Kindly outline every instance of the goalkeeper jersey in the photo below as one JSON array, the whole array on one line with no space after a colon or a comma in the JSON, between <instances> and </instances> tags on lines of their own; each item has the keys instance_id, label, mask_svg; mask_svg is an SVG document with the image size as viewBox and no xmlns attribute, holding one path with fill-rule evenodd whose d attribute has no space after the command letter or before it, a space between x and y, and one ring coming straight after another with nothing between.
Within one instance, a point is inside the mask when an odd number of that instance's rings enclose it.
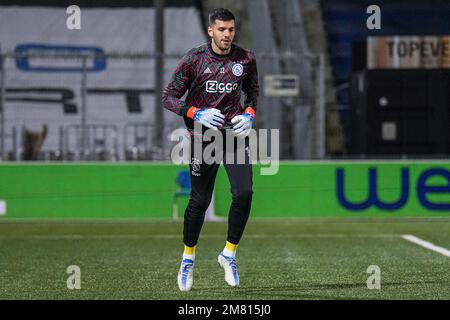
<instances>
[{"instance_id":1,"label":"goalkeeper jersey","mask_svg":"<svg viewBox=\"0 0 450 320\"><path fill-rule=\"evenodd\" d=\"M259 90L255 53L232 44L230 52L226 55L220 55L213 52L210 42L192 49L185 54L178 64L169 83L164 91L162 101L165 108L183 117L188 128L193 129L193 120L187 117L187 113L190 107L203 108L217 108L224 114L226 123L230 122L233 117L242 113L244 109L250 107L256 112ZM241 105L241 91L246 95L244 105ZM181 99L188 90L187 98Z\"/></svg>"}]
</instances>

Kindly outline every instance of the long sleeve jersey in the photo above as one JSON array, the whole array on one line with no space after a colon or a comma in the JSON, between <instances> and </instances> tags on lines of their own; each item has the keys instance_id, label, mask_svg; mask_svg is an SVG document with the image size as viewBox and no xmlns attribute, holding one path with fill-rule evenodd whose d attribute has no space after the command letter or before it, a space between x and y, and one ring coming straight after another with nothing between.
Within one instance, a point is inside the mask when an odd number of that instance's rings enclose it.
<instances>
[{"instance_id":1,"label":"long sleeve jersey","mask_svg":"<svg viewBox=\"0 0 450 320\"><path fill-rule=\"evenodd\" d=\"M162 101L165 108L183 117L188 128L193 128L193 121L187 114L190 107L203 108L218 108L224 115L227 124L234 116L242 114L243 110L250 107L256 112L259 88L256 61L254 53L233 44L230 51L227 55L218 55L212 49L210 43L206 43L187 52L180 61L169 83L164 91ZM242 90L246 95L244 106L241 106L241 94ZM180 98L188 91L188 93L184 101Z\"/></svg>"}]
</instances>

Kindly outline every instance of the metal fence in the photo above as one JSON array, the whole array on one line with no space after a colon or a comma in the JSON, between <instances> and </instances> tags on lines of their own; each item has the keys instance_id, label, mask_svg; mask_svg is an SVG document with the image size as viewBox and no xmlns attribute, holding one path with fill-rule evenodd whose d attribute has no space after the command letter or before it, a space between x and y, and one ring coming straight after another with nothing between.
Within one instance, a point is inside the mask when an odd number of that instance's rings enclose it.
<instances>
[{"instance_id":1,"label":"metal fence","mask_svg":"<svg viewBox=\"0 0 450 320\"><path fill-rule=\"evenodd\" d=\"M43 138L43 144L33 160L56 161L116 161L169 160L171 150L175 142L170 141L170 135L173 130L184 127L181 117L163 110L154 92L155 55L146 53L120 54L111 53L100 55L78 54L63 52L48 54L30 52L25 54L11 53L0 54L0 156L3 161L24 161L26 136L31 133L38 140L43 125L48 126L48 134ZM257 53L260 82L260 104L255 128L280 129L282 159L320 159L325 157L324 61L322 56L301 56L287 52L282 54ZM265 84L265 79L271 73L263 67L268 64L276 64L280 66L276 75L296 75L296 69L289 67L295 64L307 64L312 70L307 90L300 88L298 96L269 96ZM168 82L181 54L164 55L164 86ZM97 61L104 61L107 70L99 71L94 68ZM155 123L154 112L163 112L163 123ZM162 141L154 142L158 128L162 130ZM27 70L23 66L24 59L28 61Z\"/></svg>"}]
</instances>

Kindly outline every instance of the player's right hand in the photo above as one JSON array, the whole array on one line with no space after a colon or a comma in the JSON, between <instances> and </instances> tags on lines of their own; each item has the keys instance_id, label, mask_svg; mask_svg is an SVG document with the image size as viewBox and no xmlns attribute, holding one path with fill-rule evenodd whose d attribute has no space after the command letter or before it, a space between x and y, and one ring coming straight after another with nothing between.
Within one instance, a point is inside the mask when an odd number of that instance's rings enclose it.
<instances>
[{"instance_id":1,"label":"player's right hand","mask_svg":"<svg viewBox=\"0 0 450 320\"><path fill-rule=\"evenodd\" d=\"M195 112L193 116L193 120L199 122L203 125L207 127L212 129L217 130L223 126L225 121L224 116L218 109L214 108L206 108L204 109L199 109Z\"/></svg>"}]
</instances>

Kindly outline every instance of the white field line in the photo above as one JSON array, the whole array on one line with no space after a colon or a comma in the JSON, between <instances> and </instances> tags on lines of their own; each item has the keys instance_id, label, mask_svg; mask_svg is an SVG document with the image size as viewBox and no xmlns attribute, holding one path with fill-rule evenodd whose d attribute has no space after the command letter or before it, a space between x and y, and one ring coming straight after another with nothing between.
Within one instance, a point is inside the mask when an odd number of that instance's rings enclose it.
<instances>
[{"instance_id":1,"label":"white field line","mask_svg":"<svg viewBox=\"0 0 450 320\"><path fill-rule=\"evenodd\" d=\"M14 235L8 236L4 235L0 236L0 240L128 240L151 239L182 239L182 233L178 234L169 234L139 235L133 234L111 235L82 235L76 234L54 235L26 235L20 236ZM395 238L399 236L394 234L286 234L282 235L264 234L250 234L243 237L253 239L262 239L267 238L274 239L291 239L314 238L331 238L329 239L338 238ZM205 239L221 239L225 236L217 234L218 235L201 235L200 238Z\"/></svg>"},{"instance_id":2,"label":"white field line","mask_svg":"<svg viewBox=\"0 0 450 320\"><path fill-rule=\"evenodd\" d=\"M415 235L403 235L402 238L406 240L414 243L418 245L431 250L439 253L445 256L450 257L450 250L447 249L442 247L437 246L430 242L426 241L414 236Z\"/></svg>"}]
</instances>

